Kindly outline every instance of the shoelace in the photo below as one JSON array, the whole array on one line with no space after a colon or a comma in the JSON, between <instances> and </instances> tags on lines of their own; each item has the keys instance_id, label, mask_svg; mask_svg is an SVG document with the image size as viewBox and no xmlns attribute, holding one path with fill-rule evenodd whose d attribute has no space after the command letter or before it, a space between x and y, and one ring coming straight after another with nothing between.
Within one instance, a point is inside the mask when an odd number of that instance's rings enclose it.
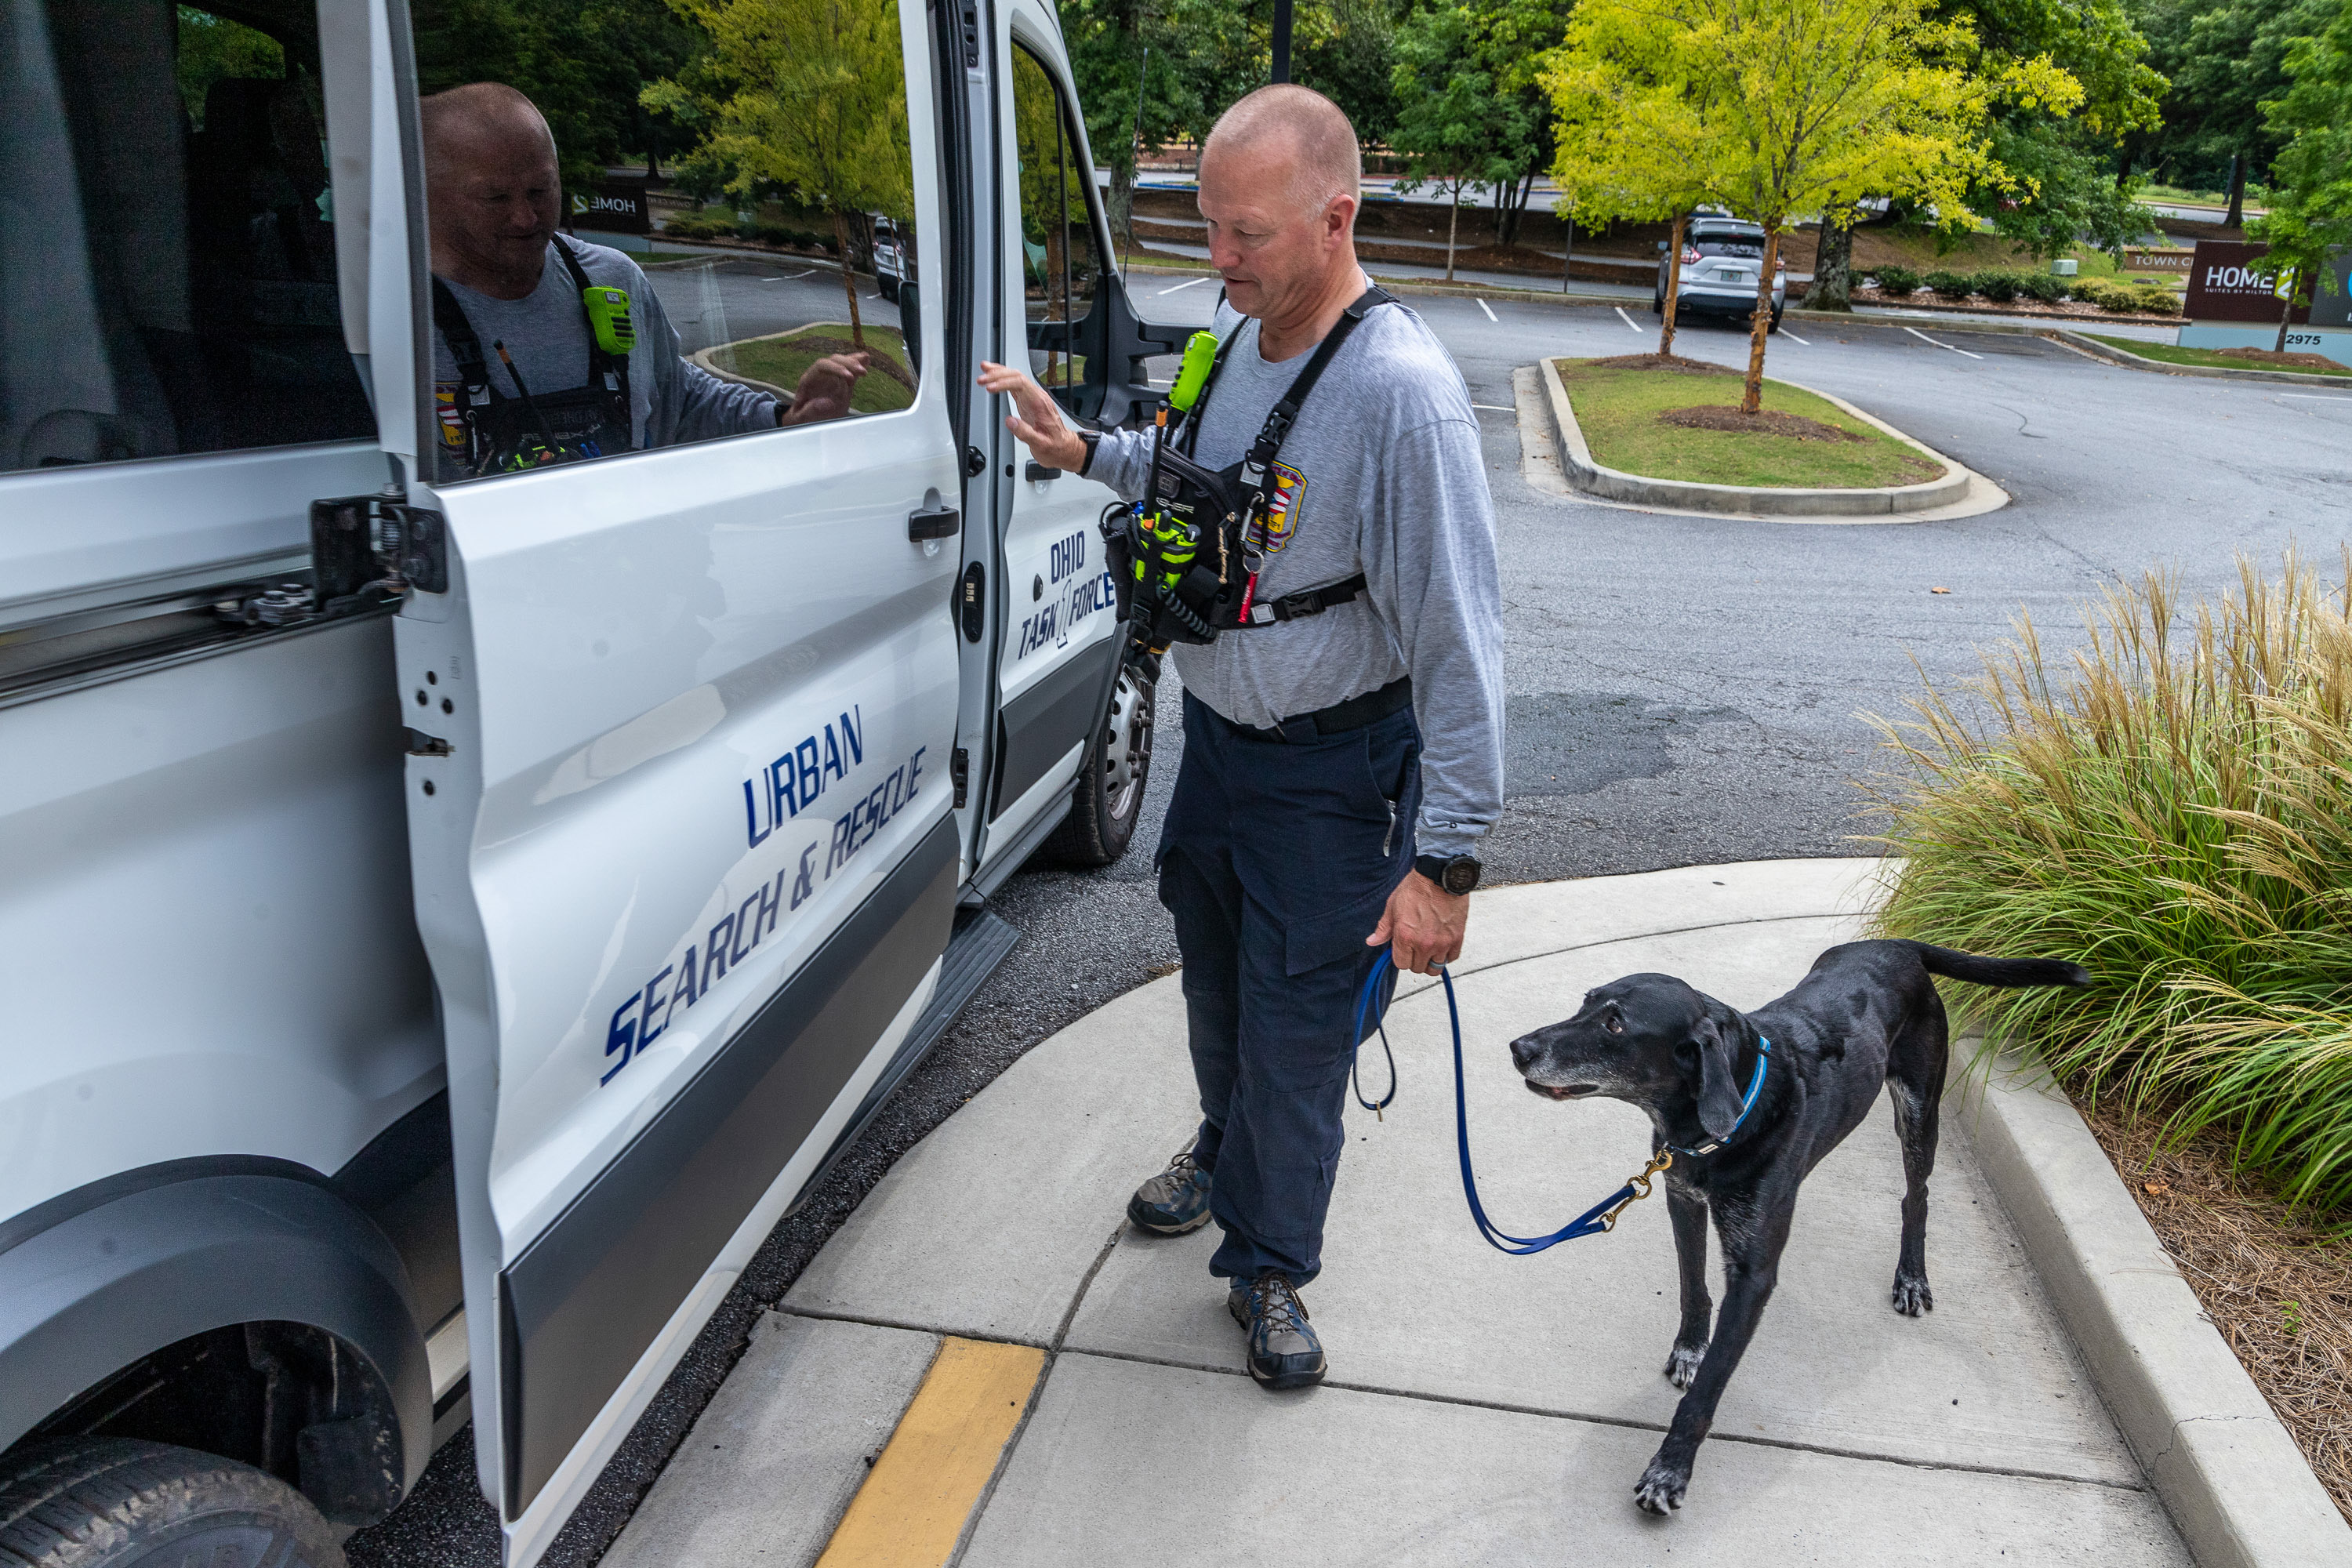
<instances>
[{"instance_id":1,"label":"shoelace","mask_svg":"<svg viewBox=\"0 0 2352 1568\"><path fill-rule=\"evenodd\" d=\"M1287 1279L1280 1275L1267 1275L1252 1281L1246 1300L1255 1330L1261 1321L1269 1332L1283 1331L1302 1331L1309 1315Z\"/></svg>"}]
</instances>

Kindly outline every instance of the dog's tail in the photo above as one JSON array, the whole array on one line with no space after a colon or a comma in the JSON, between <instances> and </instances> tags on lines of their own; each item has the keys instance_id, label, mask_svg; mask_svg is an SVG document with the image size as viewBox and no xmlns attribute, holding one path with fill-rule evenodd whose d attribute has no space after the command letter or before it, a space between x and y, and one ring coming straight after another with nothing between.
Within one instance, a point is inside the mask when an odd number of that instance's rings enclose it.
<instances>
[{"instance_id":1,"label":"dog's tail","mask_svg":"<svg viewBox=\"0 0 2352 1568\"><path fill-rule=\"evenodd\" d=\"M1930 973L1969 983L1996 987L2088 987L2092 983L2090 973L2080 964L2062 960L1995 958L1906 940L1898 943L1915 952Z\"/></svg>"}]
</instances>

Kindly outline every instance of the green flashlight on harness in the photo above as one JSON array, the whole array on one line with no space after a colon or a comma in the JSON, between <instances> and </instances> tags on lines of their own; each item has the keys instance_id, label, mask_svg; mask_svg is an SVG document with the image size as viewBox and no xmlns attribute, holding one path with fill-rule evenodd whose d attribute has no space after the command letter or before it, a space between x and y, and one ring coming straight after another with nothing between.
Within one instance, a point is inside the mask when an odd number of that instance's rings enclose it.
<instances>
[{"instance_id":1,"label":"green flashlight on harness","mask_svg":"<svg viewBox=\"0 0 2352 1568\"><path fill-rule=\"evenodd\" d=\"M1189 414L1198 400L1213 364L1219 343L1213 333L1203 331L1196 332L1188 340L1178 373L1169 396L1170 403L1178 411Z\"/></svg>"},{"instance_id":2,"label":"green flashlight on harness","mask_svg":"<svg viewBox=\"0 0 2352 1568\"><path fill-rule=\"evenodd\" d=\"M625 356L634 349L635 333L629 310L630 297L625 289L598 285L586 288L582 294L586 315L598 346L610 355Z\"/></svg>"}]
</instances>

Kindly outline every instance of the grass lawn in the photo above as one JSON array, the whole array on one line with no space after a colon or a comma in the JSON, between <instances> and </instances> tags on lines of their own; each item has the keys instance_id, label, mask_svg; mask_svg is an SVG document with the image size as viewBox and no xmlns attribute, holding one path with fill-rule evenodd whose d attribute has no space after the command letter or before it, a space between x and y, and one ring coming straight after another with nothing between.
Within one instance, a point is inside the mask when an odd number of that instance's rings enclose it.
<instances>
[{"instance_id":1,"label":"grass lawn","mask_svg":"<svg viewBox=\"0 0 2352 1568\"><path fill-rule=\"evenodd\" d=\"M786 333L736 342L711 350L712 363L731 373L788 390L795 386L802 374L820 356L851 351L850 328L846 323L814 323ZM868 414L905 409L913 403L913 374L908 363L902 337L898 330L867 322L863 329L867 350L876 356L873 368L858 381L851 401L855 413Z\"/></svg>"},{"instance_id":2,"label":"grass lawn","mask_svg":"<svg viewBox=\"0 0 2352 1568\"><path fill-rule=\"evenodd\" d=\"M2174 363L2242 370L2274 370L2290 368L2229 357L2215 350L2155 343L2141 340L2089 333L2094 340L2146 358ZM2322 371L2293 367L2295 373L2352 376L2352 366Z\"/></svg>"},{"instance_id":3,"label":"grass lawn","mask_svg":"<svg viewBox=\"0 0 2352 1568\"><path fill-rule=\"evenodd\" d=\"M1818 440L1772 434L1689 428L1660 422L1661 414L1702 405L1737 406L1744 385L1738 374L1704 374L1659 370L1599 368L1591 360L1563 359L1555 362L1593 459L1603 466L1648 477L1717 484L1801 488L1869 488L1925 482L1944 472L1939 465L1814 395L1767 379L1763 391L1764 411L1797 416L1828 424L1860 439Z\"/></svg>"}]
</instances>

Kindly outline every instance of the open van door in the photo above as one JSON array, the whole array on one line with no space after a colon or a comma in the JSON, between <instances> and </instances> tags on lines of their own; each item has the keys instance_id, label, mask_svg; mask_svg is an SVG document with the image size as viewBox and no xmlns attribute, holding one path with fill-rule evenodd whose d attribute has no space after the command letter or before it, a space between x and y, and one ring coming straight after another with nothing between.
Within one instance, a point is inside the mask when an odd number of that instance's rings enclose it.
<instances>
[{"instance_id":1,"label":"open van door","mask_svg":"<svg viewBox=\"0 0 2352 1568\"><path fill-rule=\"evenodd\" d=\"M711 213L754 217L716 246L669 245L625 203L571 203L591 285L625 287L635 336L620 379L635 394L631 451L528 423L548 439L480 472L462 419L474 396L431 290L417 89L470 80L470 60L514 58L499 39L407 34L404 5L389 0L378 28L370 338L383 442L406 474L406 508L373 505L375 532L398 535L408 593L396 626L415 893L446 1028L480 1479L502 1512L509 1563L533 1561L851 1116L932 992L960 876L949 771L957 718L956 577L962 470L948 416L936 75L923 7L893 0L822 0L769 7L780 26L712 35L697 71L640 84L696 110L669 122L728 135L743 185ZM492 292L451 289L471 330L517 353L526 386L489 355L490 382L507 398L614 390L565 310L535 340ZM767 200L814 153L786 140L803 120L870 132L823 214ZM842 417L775 427L805 369L862 339L872 362ZM883 216L915 264L897 302L881 300L858 240ZM776 103L777 82L825 82L826 103ZM829 259L799 237L847 232L850 254ZM451 204L429 215L448 241L468 219ZM519 0L553 30L576 8ZM589 113L575 100L549 110L559 129ZM849 61L854 88L814 66Z\"/></svg>"}]
</instances>

